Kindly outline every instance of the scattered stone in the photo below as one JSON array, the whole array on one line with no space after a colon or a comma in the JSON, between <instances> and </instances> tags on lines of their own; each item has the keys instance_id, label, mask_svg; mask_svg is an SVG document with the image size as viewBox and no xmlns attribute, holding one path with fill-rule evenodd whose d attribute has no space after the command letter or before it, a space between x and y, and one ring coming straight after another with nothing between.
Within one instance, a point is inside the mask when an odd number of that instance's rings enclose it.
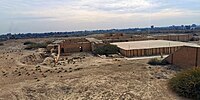
<instances>
[{"instance_id":1,"label":"scattered stone","mask_svg":"<svg viewBox=\"0 0 200 100\"><path fill-rule=\"evenodd\" d=\"M22 64L32 65L39 64L37 63L42 63L43 59L44 59L44 55L42 54L34 54L26 56L21 59L20 58L20 62L24 63Z\"/></svg>"},{"instance_id":2,"label":"scattered stone","mask_svg":"<svg viewBox=\"0 0 200 100\"><path fill-rule=\"evenodd\" d=\"M61 73L63 71L60 70L56 73Z\"/></svg>"},{"instance_id":3,"label":"scattered stone","mask_svg":"<svg viewBox=\"0 0 200 100\"><path fill-rule=\"evenodd\" d=\"M74 70L74 71L78 71L84 68L77 68L75 69Z\"/></svg>"},{"instance_id":4,"label":"scattered stone","mask_svg":"<svg viewBox=\"0 0 200 100\"><path fill-rule=\"evenodd\" d=\"M168 76L163 73L157 73L153 75L155 76L154 77L158 79L170 79L167 77Z\"/></svg>"}]
</instances>

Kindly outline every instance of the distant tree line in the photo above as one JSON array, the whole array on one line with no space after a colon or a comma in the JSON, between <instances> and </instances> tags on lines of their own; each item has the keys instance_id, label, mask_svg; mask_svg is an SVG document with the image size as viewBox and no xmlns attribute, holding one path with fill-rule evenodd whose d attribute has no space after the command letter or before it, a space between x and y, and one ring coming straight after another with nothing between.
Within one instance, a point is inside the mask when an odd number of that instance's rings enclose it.
<instances>
[{"instance_id":1,"label":"distant tree line","mask_svg":"<svg viewBox=\"0 0 200 100\"><path fill-rule=\"evenodd\" d=\"M21 33L15 34L9 33L4 35L0 35L0 41L2 41L12 39L19 39L36 38L41 38L58 37L77 37L90 35L95 34L101 34L114 33L118 33L135 34L157 34L174 33L182 33L180 34L187 33L195 33L200 32L200 29L196 29L192 30L188 29L176 29L168 27L159 27L155 28L136 28L122 29L118 29L102 30L85 31L81 31L65 32L56 32L40 33Z\"/></svg>"}]
</instances>

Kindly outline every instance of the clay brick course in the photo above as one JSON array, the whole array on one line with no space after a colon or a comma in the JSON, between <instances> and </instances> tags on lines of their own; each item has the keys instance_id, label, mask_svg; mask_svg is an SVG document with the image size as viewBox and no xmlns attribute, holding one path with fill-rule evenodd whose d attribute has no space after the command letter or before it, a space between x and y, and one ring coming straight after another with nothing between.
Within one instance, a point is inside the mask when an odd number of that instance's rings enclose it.
<instances>
[{"instance_id":1,"label":"clay brick course","mask_svg":"<svg viewBox=\"0 0 200 100\"><path fill-rule=\"evenodd\" d=\"M60 43L61 49L61 53L70 53L77 52L81 52L81 48L82 48L82 52L90 52L92 50L91 47L91 43L85 39L70 39L68 40L63 41L65 42Z\"/></svg>"},{"instance_id":2,"label":"clay brick course","mask_svg":"<svg viewBox=\"0 0 200 100\"><path fill-rule=\"evenodd\" d=\"M168 61L171 64L175 65L184 69L186 69L194 67L200 67L200 47L185 46L183 47L182 47L178 50L170 55L164 60Z\"/></svg>"}]
</instances>

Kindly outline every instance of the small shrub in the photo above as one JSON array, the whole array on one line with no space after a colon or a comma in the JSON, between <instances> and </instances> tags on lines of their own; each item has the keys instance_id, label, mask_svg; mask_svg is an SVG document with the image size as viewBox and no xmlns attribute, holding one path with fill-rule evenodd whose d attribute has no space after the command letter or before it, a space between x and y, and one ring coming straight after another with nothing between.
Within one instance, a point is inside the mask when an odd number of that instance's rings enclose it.
<instances>
[{"instance_id":1,"label":"small shrub","mask_svg":"<svg viewBox=\"0 0 200 100\"><path fill-rule=\"evenodd\" d=\"M178 74L173 78L169 81L169 87L175 92L179 95L185 97L190 98L196 100L200 100L200 68L192 68L194 69L187 70L182 72Z\"/></svg>"},{"instance_id":2,"label":"small shrub","mask_svg":"<svg viewBox=\"0 0 200 100\"><path fill-rule=\"evenodd\" d=\"M119 48L115 45L113 45L107 44L109 45L105 45L101 47L96 48L94 51L95 54L106 55L113 54L117 54L119 52Z\"/></svg>"},{"instance_id":3,"label":"small shrub","mask_svg":"<svg viewBox=\"0 0 200 100\"><path fill-rule=\"evenodd\" d=\"M153 65L165 65L170 64L168 62L159 58L152 58L154 59L150 59L148 62L148 64Z\"/></svg>"},{"instance_id":4,"label":"small shrub","mask_svg":"<svg viewBox=\"0 0 200 100\"><path fill-rule=\"evenodd\" d=\"M46 48L48 44L44 43L31 43L33 44L28 44L26 48L24 48L28 50L41 48Z\"/></svg>"},{"instance_id":5,"label":"small shrub","mask_svg":"<svg viewBox=\"0 0 200 100\"><path fill-rule=\"evenodd\" d=\"M26 45L35 44L35 43L30 41L26 41L25 43L24 41L24 45Z\"/></svg>"},{"instance_id":6,"label":"small shrub","mask_svg":"<svg viewBox=\"0 0 200 100\"><path fill-rule=\"evenodd\" d=\"M52 44L54 42L50 41L47 41L44 43L48 44Z\"/></svg>"},{"instance_id":7,"label":"small shrub","mask_svg":"<svg viewBox=\"0 0 200 100\"><path fill-rule=\"evenodd\" d=\"M189 40L192 41L199 41L200 39L200 38L196 36L194 37L193 37Z\"/></svg>"}]
</instances>

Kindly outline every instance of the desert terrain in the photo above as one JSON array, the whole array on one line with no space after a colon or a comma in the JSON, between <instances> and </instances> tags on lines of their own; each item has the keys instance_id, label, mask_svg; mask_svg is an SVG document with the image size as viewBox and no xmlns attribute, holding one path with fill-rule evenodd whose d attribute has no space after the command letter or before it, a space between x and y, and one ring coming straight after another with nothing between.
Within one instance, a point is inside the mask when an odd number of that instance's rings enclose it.
<instances>
[{"instance_id":1,"label":"desert terrain","mask_svg":"<svg viewBox=\"0 0 200 100\"><path fill-rule=\"evenodd\" d=\"M78 53L63 57L59 62L58 65L42 64L46 57L43 51L37 50L24 50L24 45L22 44L26 41L47 41L48 39L23 39L19 40L11 40L3 42L5 46L0 46L0 100L184 100L172 92L168 88L168 80L174 76L180 70L170 65L166 66L152 66L147 64L149 59L143 60L128 60L124 58L118 57L97 57L89 53ZM77 57L80 58L73 61L74 62L69 62L68 59Z\"/></svg>"}]
</instances>

